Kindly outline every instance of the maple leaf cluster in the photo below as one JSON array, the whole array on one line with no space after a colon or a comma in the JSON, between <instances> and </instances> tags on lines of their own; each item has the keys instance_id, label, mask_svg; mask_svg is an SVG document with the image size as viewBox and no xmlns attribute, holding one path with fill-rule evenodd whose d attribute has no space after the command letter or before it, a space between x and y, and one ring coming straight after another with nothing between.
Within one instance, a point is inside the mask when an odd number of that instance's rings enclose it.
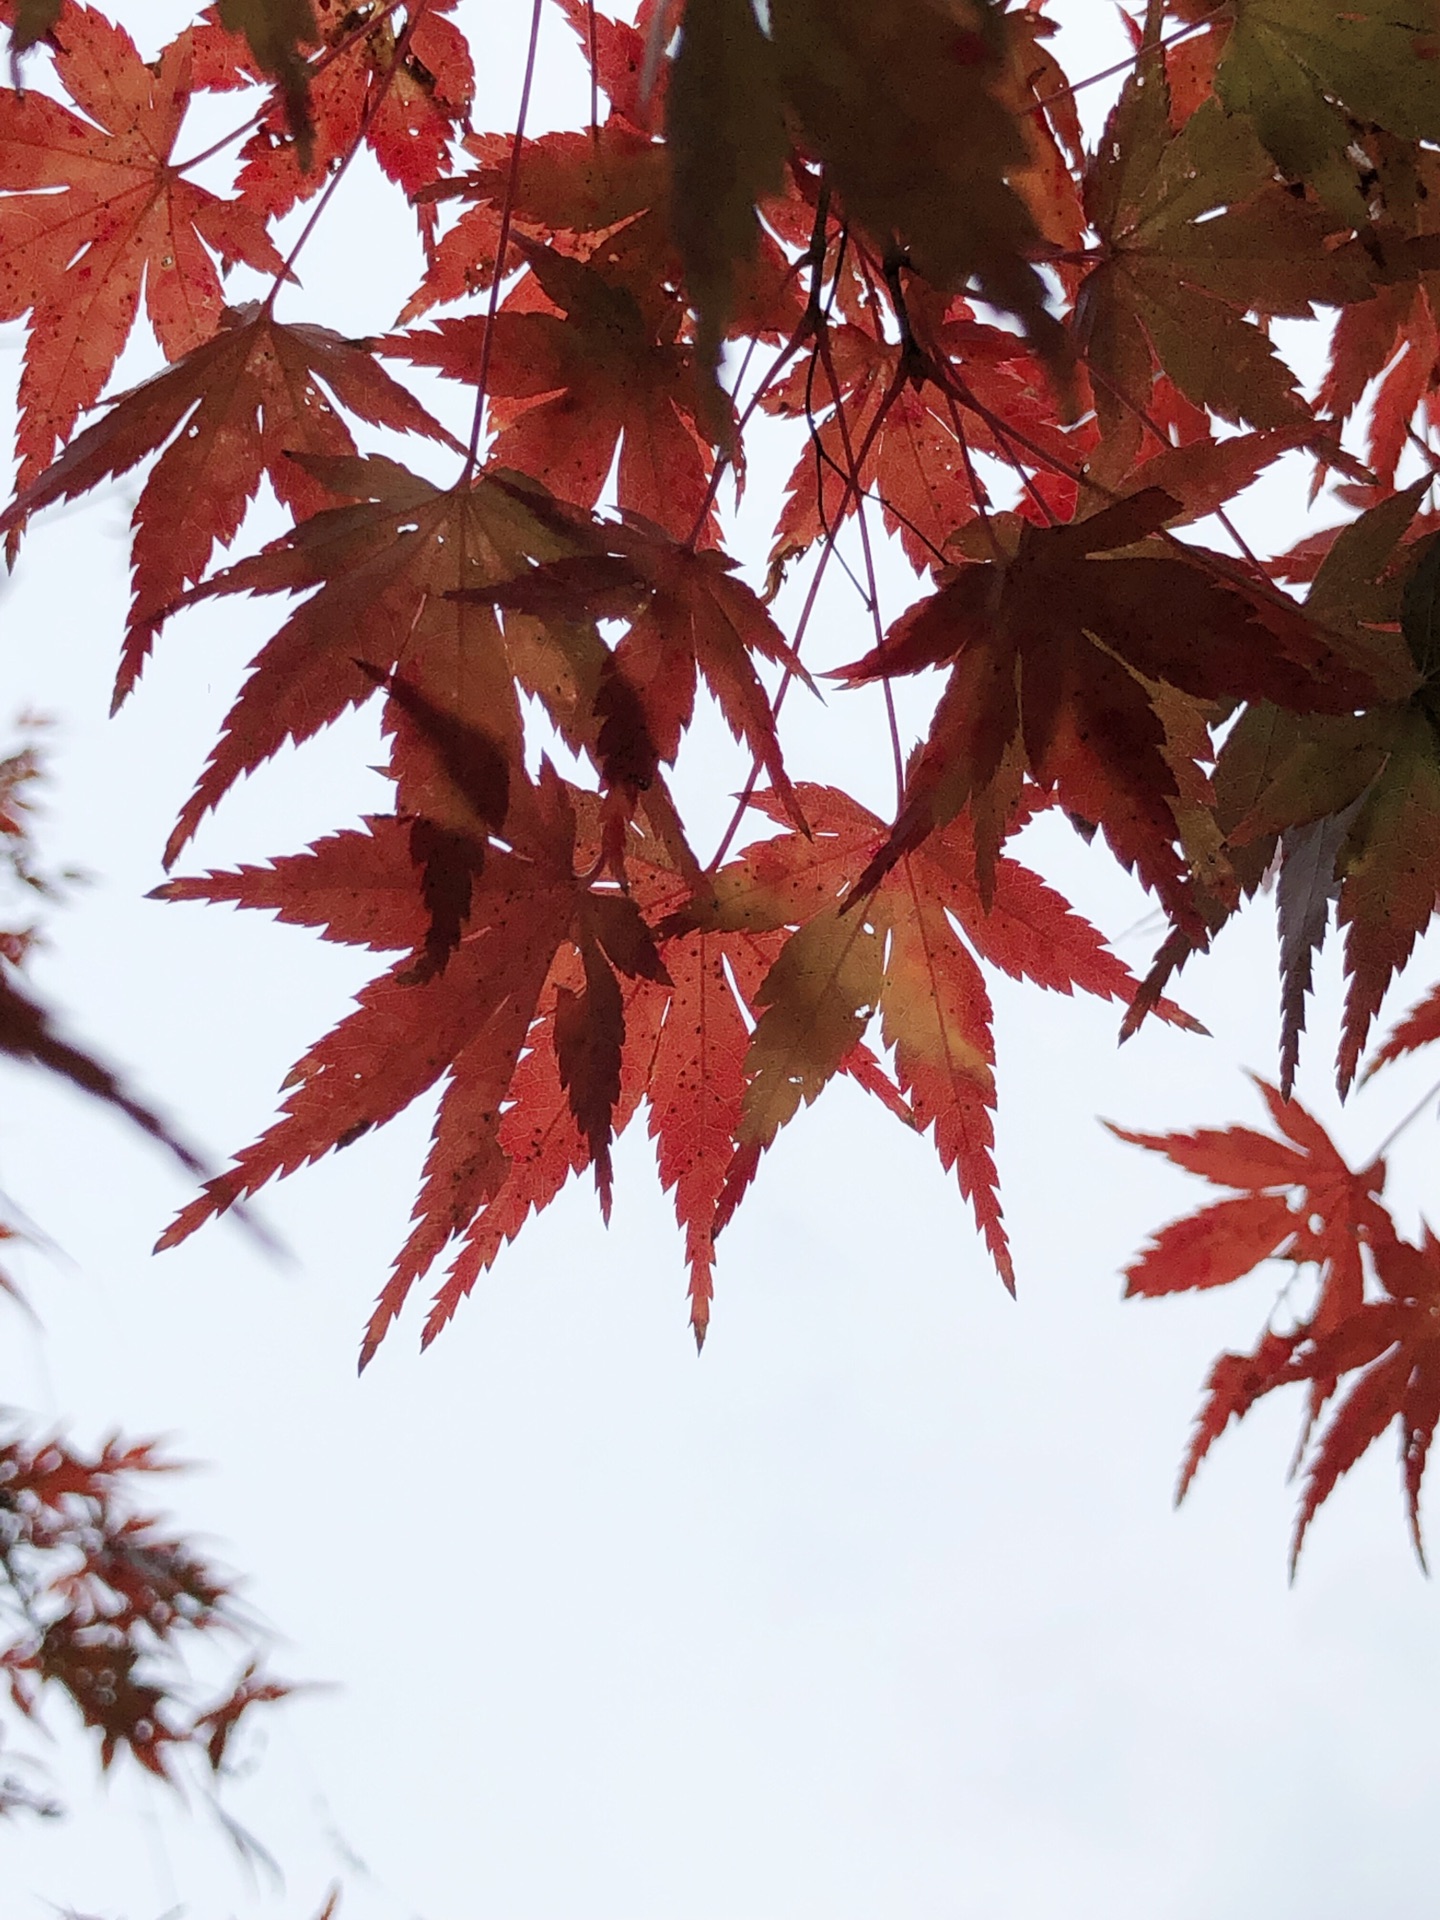
<instances>
[{"instance_id":1,"label":"maple leaf cluster","mask_svg":"<svg viewBox=\"0 0 1440 1920\"><path fill-rule=\"evenodd\" d=\"M1404 1489L1414 1547L1424 1565L1419 1505L1421 1484L1440 1409L1440 1242L1426 1226L1418 1245L1402 1237L1381 1198L1387 1172L1382 1158L1353 1171L1318 1122L1297 1102L1260 1083L1279 1140L1245 1127L1155 1136L1115 1129L1122 1139L1163 1154L1187 1171L1237 1191L1162 1229L1127 1271L1130 1295L1154 1297L1233 1283L1272 1259L1314 1277L1313 1305L1284 1330L1269 1324L1253 1352L1224 1354L1214 1363L1176 1496L1183 1498L1206 1452L1231 1421L1241 1419L1263 1396L1285 1385L1304 1384L1307 1399L1296 1465L1303 1468L1301 1502L1290 1553L1292 1575L1310 1522L1339 1479L1388 1428L1398 1424ZM1343 1382L1344 1394L1322 1431L1316 1429Z\"/></svg>"},{"instance_id":2,"label":"maple leaf cluster","mask_svg":"<svg viewBox=\"0 0 1440 1920\"><path fill-rule=\"evenodd\" d=\"M1398 1417L1421 1473L1429 1364L1365 1344L1426 1307L1431 1242L1412 1248L1357 1201L1350 1247L1284 1223L1319 1151L1289 1098L1314 959L1335 910L1349 982L1337 1071L1349 1088L1386 989L1431 918L1440 884L1436 473L1440 378L1440 23L1431 0L1145 0L1115 107L1090 135L1037 0L643 0L627 21L579 0L532 0L529 63L512 125L474 128L475 52L453 0L221 0L147 60L122 25L77 0L0 7L44 82L0 92L0 303L26 326L14 497L0 521L14 554L33 515L143 465L115 700L128 698L168 621L211 598L284 599L165 849L170 864L238 781L363 703L380 701L394 807L263 865L169 880L165 898L234 902L390 957L345 1019L293 1066L277 1122L181 1214L162 1244L441 1090L412 1227L364 1335L363 1360L439 1262L427 1342L531 1215L587 1170L609 1215L613 1140L643 1113L684 1237L696 1339L711 1320L717 1242L779 1132L841 1075L935 1143L1007 1285L1014 1279L995 1166L991 972L1116 1002L1127 1034L1151 1014L1186 1023L1165 988L1277 872L1282 981L1280 1177L1228 1206L1247 1251L1320 1265L1318 1317L1219 1390L1204 1431L1283 1380L1310 1380L1317 1410L1349 1367L1371 1365L1319 1447L1305 1519L1373 1432ZM833 679L886 697L898 785L888 819L789 765L780 711L816 685L802 657L823 577L850 567L873 630ZM291 319L303 246L362 149L413 214L417 276L391 333L355 340L313 308ZM1144 981L1009 846L1050 807L1134 874L1168 922ZM696 846L670 784L705 690L753 769L719 848ZM1283 555L1257 555L1231 508L1280 459L1306 465L1340 516ZM749 578L725 543L755 430L789 421L799 457L773 502L768 573ZM527 129L543 12L554 7L589 75L590 124L534 136ZM1151 1293L1238 1277L1210 1230L1160 1240L1131 1281ZM1276 321L1329 318L1329 365L1312 399L1282 351ZM238 96L233 138L177 162L187 107L201 95ZM141 303L163 366L125 394L107 388ZM914 605L880 619L874 553L894 539L915 571ZM375 430L426 440L456 463L444 484L355 437ZM895 679L941 675L932 722L909 743L894 720ZM279 537L231 557L264 480L289 519ZM449 424L421 402L412 369L460 403ZM1436 1000L1393 1043L1418 1046L1440 1032ZM1197 1147L1187 1163L1223 1178L1239 1162ZM259 278L253 299L227 301L230 272Z\"/></svg>"},{"instance_id":3,"label":"maple leaf cluster","mask_svg":"<svg viewBox=\"0 0 1440 1920\"><path fill-rule=\"evenodd\" d=\"M212 1775L221 1774L234 1733L252 1708L277 1703L296 1689L262 1673L228 1581L185 1540L136 1503L133 1489L146 1477L172 1469L153 1444L110 1439L93 1457L52 1436L32 1438L11 1423L0 1436L0 1664L11 1704L25 1720L36 1720L48 1698L66 1697L85 1728L96 1731L103 1770L126 1751L154 1775L180 1786L177 1756L193 1752ZM24 906L55 899L69 876L47 872L34 845L33 789L46 773L38 721L29 718L29 741L0 759L0 872L10 927L0 932L0 1053L51 1074L124 1116L198 1175L204 1166L156 1113L88 1052L63 1036L51 1014L22 981L40 935ZM62 1812L23 1761L0 1773L0 1814ZM227 1693L206 1703L191 1658L206 1648L247 1649L251 1656ZM0 1287L24 1307L24 1296L10 1272L0 1270ZM23 1228L0 1218L0 1242L25 1239Z\"/></svg>"},{"instance_id":4,"label":"maple leaf cluster","mask_svg":"<svg viewBox=\"0 0 1440 1920\"><path fill-rule=\"evenodd\" d=\"M93 1456L52 1437L33 1440L12 1431L0 1440L0 1660L10 1701L25 1719L35 1719L48 1698L66 1696L85 1727L98 1735L102 1768L108 1769L123 1750L157 1776L179 1786L176 1758L192 1750L211 1773L219 1773L240 1723L256 1707L281 1700L295 1689L264 1674L254 1656L219 1700L196 1700L200 1686L189 1667L201 1643L245 1643L230 1583L157 1517L136 1505L132 1489L139 1479L173 1468L151 1444L111 1439ZM58 1811L18 1774L0 1782L0 1811Z\"/></svg>"}]
</instances>

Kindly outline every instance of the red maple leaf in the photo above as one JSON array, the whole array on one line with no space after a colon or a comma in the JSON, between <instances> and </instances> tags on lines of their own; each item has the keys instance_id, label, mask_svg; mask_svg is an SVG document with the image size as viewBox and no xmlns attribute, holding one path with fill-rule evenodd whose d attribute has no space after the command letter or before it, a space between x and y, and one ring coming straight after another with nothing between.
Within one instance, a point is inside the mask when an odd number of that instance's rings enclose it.
<instances>
[{"instance_id":1,"label":"red maple leaf","mask_svg":"<svg viewBox=\"0 0 1440 1920\"><path fill-rule=\"evenodd\" d=\"M30 515L57 501L76 498L164 447L133 512L133 595L115 694L116 705L132 690L157 628L186 588L200 580L216 549L232 541L264 475L298 520L333 502L329 490L292 454L342 455L356 452L350 433L327 395L372 424L450 441L448 433L361 347L320 326L279 324L266 306L225 311L218 332L169 369L114 401L106 415L79 435L0 517L0 532L18 532Z\"/></svg>"},{"instance_id":2,"label":"red maple leaf","mask_svg":"<svg viewBox=\"0 0 1440 1920\"><path fill-rule=\"evenodd\" d=\"M1324 1332L1359 1310L1365 1294L1361 1247L1389 1234L1389 1215L1376 1197L1385 1182L1382 1161L1354 1173L1312 1115L1263 1081L1256 1081L1282 1140L1243 1127L1166 1135L1141 1134L1113 1127L1119 1138L1164 1154L1191 1173L1238 1190L1237 1197L1221 1200L1163 1229L1127 1270L1127 1294L1147 1297L1230 1284L1267 1259L1278 1257L1321 1267L1321 1286L1309 1325Z\"/></svg>"},{"instance_id":3,"label":"red maple leaf","mask_svg":"<svg viewBox=\"0 0 1440 1920\"><path fill-rule=\"evenodd\" d=\"M693 715L698 678L704 678L736 740L743 741L798 820L770 701L753 663L761 659L814 686L765 605L721 553L678 544L634 515L622 523L594 521L562 512L553 520L558 532L590 550L538 566L468 596L551 623L593 618L628 619L628 627L604 661L595 693L593 755L607 785L649 789L661 763L673 764Z\"/></svg>"},{"instance_id":4,"label":"red maple leaf","mask_svg":"<svg viewBox=\"0 0 1440 1920\"><path fill-rule=\"evenodd\" d=\"M908 559L919 570L950 561L947 543L990 503L977 456L1022 471L1036 495L1024 495L1033 513L1037 495L1062 519L1074 512L1076 485L1071 473L1084 460L1088 435L1062 433L1050 384L1035 354L1016 336L976 321L968 302L932 300L933 316L918 299L907 319L913 330L924 322L924 345L879 341L861 325L833 327L824 354L809 355L764 397L766 410L786 417L804 416L813 426L811 441L793 467L771 564L782 563L831 532L858 508L849 455L854 454L860 486L878 496L887 530L898 533Z\"/></svg>"},{"instance_id":5,"label":"red maple leaf","mask_svg":"<svg viewBox=\"0 0 1440 1920\"><path fill-rule=\"evenodd\" d=\"M502 634L492 607L458 598L466 590L512 577L531 560L556 558L575 547L557 532L553 513L539 518L520 489L496 485L486 477L447 492L381 457L307 457L307 468L333 495L356 503L319 512L259 555L238 562L186 596L188 603L220 594L311 592L257 657L209 762L171 837L166 858L172 860L230 786L292 740L303 741L373 694L378 679L399 669L408 687L435 702L459 724L472 726L520 771L522 734L517 684L544 697L563 733L569 731L580 683L592 684L605 650L593 628L567 632L568 656L529 630ZM399 760L400 804L407 813L467 833L474 828L474 808L431 754L424 753Z\"/></svg>"},{"instance_id":6,"label":"red maple leaf","mask_svg":"<svg viewBox=\"0 0 1440 1920\"><path fill-rule=\"evenodd\" d=\"M212 253L227 265L239 260L267 274L285 269L253 204L222 199L188 182L169 161L189 97L190 48L183 37L166 48L155 68L144 63L128 35L92 8L68 3L52 31L56 72L80 114L37 92L0 91L0 318L32 315L20 390L21 415L17 435L22 488L36 477L82 412L98 399L129 333L144 286L147 313L166 358L175 359L209 339L220 323L224 300Z\"/></svg>"},{"instance_id":7,"label":"red maple leaf","mask_svg":"<svg viewBox=\"0 0 1440 1920\"><path fill-rule=\"evenodd\" d=\"M494 464L529 474L566 500L593 507L606 483L619 442L617 501L682 539L711 526L708 447L696 422L698 395L692 353L678 341L685 309L671 293L637 297L634 277L621 269L637 255L584 261L516 235L514 243L530 269L493 321L471 315L388 338L384 351L473 385L485 370L497 435L489 455Z\"/></svg>"},{"instance_id":8,"label":"red maple leaf","mask_svg":"<svg viewBox=\"0 0 1440 1920\"><path fill-rule=\"evenodd\" d=\"M390 1120L445 1074L452 1076L440 1118L460 1103L468 1114L460 1169L445 1159L435 1173L448 1193L453 1232L500 1188L508 1167L498 1132L512 1082L547 985L570 1028L554 1042L573 1117L585 1141L603 1199L608 1189L608 1149L619 1092L616 1062L624 1044L624 1005L614 974L663 982L663 967L637 908L612 886L596 887L576 871L576 818L570 795L547 765L527 807L512 812L509 847L490 846L475 877L463 934L445 966L420 971L404 960L360 993L357 1010L292 1069L284 1116L179 1216L160 1243L169 1247L258 1187ZM326 862L347 864L354 892L393 889L394 843L390 829L342 837L325 850ZM270 904L280 889L288 918L315 912L314 868L305 854L278 871L251 901L240 878L227 894L242 904ZM299 873L312 880L307 905L286 890L285 882ZM198 881L175 897L204 897L207 883ZM578 993L570 984L578 962L584 984ZM377 922L365 943L384 935Z\"/></svg>"},{"instance_id":9,"label":"red maple leaf","mask_svg":"<svg viewBox=\"0 0 1440 1920\"><path fill-rule=\"evenodd\" d=\"M690 1272L691 1322L702 1341L709 1320L716 1238L725 1218L744 1094L752 1000L784 941L781 931L672 929L652 948L637 906L652 920L671 921L690 899L690 884L659 841L632 824L625 849L629 897L578 880L564 863L545 874L510 851L490 849L477 874L465 926L444 971L418 976L408 957L361 996L361 1009L297 1067L287 1116L175 1224L167 1244L255 1185L381 1124L442 1074L447 1076L413 1222L365 1335L361 1364L370 1359L414 1287L454 1241L454 1257L425 1324L427 1345L531 1213L549 1204L572 1173L593 1166L603 1187L607 1145L647 1100L662 1182L673 1194ZM272 865L168 882L157 894L172 900L226 900L317 928L329 939L379 950L421 950L429 929L408 824L382 815ZM856 1046L840 1066L913 1124L915 1119L868 1049ZM572 795L585 824L573 864L586 866L600 818L593 796ZM556 908L543 940L529 936L537 883Z\"/></svg>"},{"instance_id":10,"label":"red maple leaf","mask_svg":"<svg viewBox=\"0 0 1440 1920\"><path fill-rule=\"evenodd\" d=\"M446 16L457 0L429 0L425 7L356 9L348 0L312 0L320 41L306 89L307 137L302 143L293 137L291 108L285 99L276 100L242 148L237 184L247 204L273 220L320 190L360 142L367 144L386 176L415 200L451 171L453 143L466 124L476 85L469 40ZM262 70L242 38L219 25L212 15L191 31L206 85L232 86L262 79ZM433 233L434 209L420 197L417 209L424 236Z\"/></svg>"},{"instance_id":11,"label":"red maple leaf","mask_svg":"<svg viewBox=\"0 0 1440 1920\"><path fill-rule=\"evenodd\" d=\"M436 304L460 298L489 287L494 275L504 208L509 203L512 232L531 240L557 239L582 257L622 223L663 204L668 188L668 162L664 149L622 120L611 120L592 135L564 130L522 142L517 156L512 139L492 134L467 136L463 146L479 163L460 177L439 183L424 196L431 205L465 202L459 217L435 243L422 281L399 315L403 325Z\"/></svg>"},{"instance_id":12,"label":"red maple leaf","mask_svg":"<svg viewBox=\"0 0 1440 1920\"><path fill-rule=\"evenodd\" d=\"M1440 1244L1426 1227L1419 1247L1401 1238L1379 1196L1386 1176L1383 1160L1354 1172L1312 1115L1262 1082L1260 1087L1282 1140L1243 1127L1158 1136L1113 1129L1121 1138L1163 1153L1190 1172L1238 1190L1235 1198L1221 1200L1163 1229L1127 1271L1127 1292L1149 1296L1232 1283L1269 1258L1316 1270L1318 1281L1313 1305L1288 1334L1268 1328L1252 1353L1225 1353L1214 1363L1176 1494L1183 1499L1201 1461L1224 1429L1276 1388L1303 1383L1308 1396L1298 1458L1305 1461L1303 1492L1290 1554L1293 1574L1309 1525L1342 1476L1394 1421L1400 1422L1404 1484L1412 1536L1423 1563L1418 1504L1425 1463L1440 1409ZM1344 1396L1322 1432L1315 1434L1320 1415L1344 1383Z\"/></svg>"}]
</instances>

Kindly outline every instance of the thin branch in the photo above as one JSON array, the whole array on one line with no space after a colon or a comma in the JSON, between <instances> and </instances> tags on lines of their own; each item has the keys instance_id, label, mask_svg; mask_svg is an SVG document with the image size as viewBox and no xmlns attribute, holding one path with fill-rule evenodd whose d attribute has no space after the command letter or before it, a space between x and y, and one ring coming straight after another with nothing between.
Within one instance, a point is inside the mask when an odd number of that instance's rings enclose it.
<instances>
[{"instance_id":1,"label":"thin branch","mask_svg":"<svg viewBox=\"0 0 1440 1920\"><path fill-rule=\"evenodd\" d=\"M1117 75L1132 70L1144 54L1166 50L1197 33L1224 12L1230 0L1223 0L1206 13L1178 30L1168 38L1159 40L1153 47L1139 47L1130 55L1107 68L1057 90L1052 94L1037 100L1026 110L1027 114L1044 111L1054 104Z\"/></svg>"},{"instance_id":2,"label":"thin branch","mask_svg":"<svg viewBox=\"0 0 1440 1920\"><path fill-rule=\"evenodd\" d=\"M494 333L517 193L520 162L536 65L543 0L533 0L527 55L513 138L512 149L500 224L494 273L490 290L470 438L460 484L464 484L474 472L484 418Z\"/></svg>"},{"instance_id":3,"label":"thin branch","mask_svg":"<svg viewBox=\"0 0 1440 1920\"><path fill-rule=\"evenodd\" d=\"M860 466L856 459L841 390L827 331L820 334L818 349L835 404L835 413L853 495L868 589L867 600L877 648L883 644L884 632L880 616L878 585L866 513ZM886 678L883 688L895 770L897 815L903 802L905 785L904 760L891 682ZM892 389L890 404L898 397L898 389Z\"/></svg>"},{"instance_id":4,"label":"thin branch","mask_svg":"<svg viewBox=\"0 0 1440 1920\"><path fill-rule=\"evenodd\" d=\"M1440 1094L1440 1081L1437 1081L1388 1133L1382 1141L1372 1157L1372 1164L1383 1159L1395 1142Z\"/></svg>"}]
</instances>

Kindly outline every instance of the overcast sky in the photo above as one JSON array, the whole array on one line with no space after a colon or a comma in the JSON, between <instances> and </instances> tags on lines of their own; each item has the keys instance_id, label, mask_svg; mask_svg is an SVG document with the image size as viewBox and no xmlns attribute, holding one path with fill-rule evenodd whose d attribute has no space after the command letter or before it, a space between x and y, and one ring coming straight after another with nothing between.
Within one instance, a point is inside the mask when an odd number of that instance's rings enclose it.
<instances>
[{"instance_id":1,"label":"overcast sky","mask_svg":"<svg viewBox=\"0 0 1440 1920\"><path fill-rule=\"evenodd\" d=\"M223 1800L284 1867L285 1884L245 1871L217 1823L124 1768L97 1794L68 1740L43 1749L74 1818L0 1829L0 1913L308 1917L336 1878L354 1920L1213 1920L1403 1920L1431 1912L1437 1787L1435 1596L1410 1557L1389 1443L1352 1473L1317 1521L1295 1589L1284 1580L1296 1405L1268 1404L1221 1444L1178 1517L1170 1493L1205 1369L1220 1347L1251 1345L1277 1290L1268 1275L1204 1300L1121 1305L1119 1271L1149 1230L1202 1198L1199 1186L1103 1133L1097 1113L1143 1128L1259 1120L1242 1068L1274 1071L1275 996L1272 911L1263 902L1184 986L1213 1040L1150 1029L1117 1054L1113 1013L997 983L1001 1171L1021 1290L1007 1298L932 1150L842 1085L783 1135L723 1245L711 1338L698 1362L686 1324L682 1248L640 1129L621 1143L610 1232L581 1185L532 1226L426 1356L412 1313L357 1384L354 1350L412 1201L429 1106L267 1195L264 1213L295 1254L279 1267L223 1223L157 1261L147 1251L187 1190L159 1159L58 1089L6 1072L0 1178L64 1252L23 1262L43 1333L5 1308L0 1400L79 1430L164 1432L209 1469L165 1489L172 1508L244 1574L286 1674L338 1683L273 1716ZM3 601L7 712L34 705L58 717L47 851L95 876L54 925L40 977L90 1036L219 1154L254 1137L294 1056L341 1015L368 964L258 916L145 903L166 833L272 611L232 604L175 623L132 705L107 721L134 481L35 526ZM362 715L251 781L203 832L190 869L287 851L382 800L373 719ZM281 313L359 332L387 327L419 270L403 209L364 162L347 182ZM1338 1113L1328 1077L1337 983L1329 955L1302 1092L1358 1160L1425 1089L1429 1063L1398 1070ZM1153 929L1127 881L1049 819L1028 836L1029 854L1143 966ZM788 711L797 773L860 775L861 797L888 804L869 695ZM481 37L492 124L508 124L521 0L461 10ZM1408 1219L1435 1200L1436 1124L1428 1116L1406 1134L1391 1163ZM817 666L867 645L858 605L837 591L814 630ZM1303 474L1287 468L1250 521L1273 550L1303 508ZM1095 7L1090 22L1071 70L1113 58L1115 35ZM1393 995L1407 1006L1438 968L1434 941ZM696 779L739 781L719 738ZM184 7L128 7L155 38ZM582 98L542 91L541 126ZM887 615L915 590L890 563ZM121 373L132 380L154 363L142 337Z\"/></svg>"}]
</instances>

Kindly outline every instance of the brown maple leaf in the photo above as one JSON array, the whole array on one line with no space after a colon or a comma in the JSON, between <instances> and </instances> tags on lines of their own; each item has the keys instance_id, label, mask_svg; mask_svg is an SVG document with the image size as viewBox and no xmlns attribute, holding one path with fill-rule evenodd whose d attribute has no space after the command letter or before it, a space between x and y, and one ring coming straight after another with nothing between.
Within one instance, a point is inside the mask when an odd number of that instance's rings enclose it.
<instances>
[{"instance_id":1,"label":"brown maple leaf","mask_svg":"<svg viewBox=\"0 0 1440 1920\"><path fill-rule=\"evenodd\" d=\"M1311 417L1290 372L1250 313L1310 317L1316 304L1366 299L1370 277L1352 256L1326 251L1320 214L1275 183L1273 166L1246 119L1228 115L1211 99L1174 131L1162 58L1152 45L1127 81L1086 176L1086 209L1100 239L1100 261L1088 274L1077 295L1076 326L1092 378L1101 426L1131 447L1139 447L1150 414L1155 368L1160 366L1190 401L1229 420L1259 427L1304 426Z\"/></svg>"},{"instance_id":2,"label":"brown maple leaf","mask_svg":"<svg viewBox=\"0 0 1440 1920\"><path fill-rule=\"evenodd\" d=\"M290 127L302 151L314 136L308 101L308 68L302 49L316 40L316 23L310 0L216 0L216 12L222 25L230 31L244 34L257 65L278 82Z\"/></svg>"},{"instance_id":3,"label":"brown maple leaf","mask_svg":"<svg viewBox=\"0 0 1440 1920\"><path fill-rule=\"evenodd\" d=\"M1286 1076L1293 1072L1312 954L1324 939L1330 902L1345 936L1347 993L1336 1067L1341 1092L1348 1090L1385 991L1434 913L1440 870L1434 822L1440 817L1440 741L1433 719L1433 684L1440 660L1433 599L1440 549L1432 536L1415 542L1404 538L1428 483L1421 482L1349 523L1328 546L1306 597L1306 611L1346 647L1369 655L1376 693L1351 713L1294 715L1262 703L1244 713L1227 737L1216 768L1218 818L1248 890L1254 890L1278 849L1283 866L1282 977L1285 986L1282 1055Z\"/></svg>"},{"instance_id":4,"label":"brown maple leaf","mask_svg":"<svg viewBox=\"0 0 1440 1920\"><path fill-rule=\"evenodd\" d=\"M1010 21L977 0L957 0L942 9L923 0L903 0L879 10L864 0L773 0L770 28L779 80L805 149L821 158L850 219L866 233L881 260L906 260L932 287L958 293L973 278L987 301L1015 313L1047 354L1064 356L1060 326L1048 312L1043 285L1029 258L1038 238L1031 207L1012 183L1027 174L1035 157L1030 138L1020 124Z\"/></svg>"},{"instance_id":5,"label":"brown maple leaf","mask_svg":"<svg viewBox=\"0 0 1440 1920\"><path fill-rule=\"evenodd\" d=\"M1103 830L1118 858L1156 892L1179 924L1199 927L1191 877L1179 847L1184 812L1209 790L1197 758L1210 752L1200 702L1245 690L1298 707L1344 712L1364 700L1372 682L1289 602L1210 556L1148 537L1180 508L1163 490L1148 490L1067 526L1011 525L1014 558L959 565L938 592L901 616L880 646L838 676L853 684L954 662L928 740L914 764L894 832L861 885L880 878L890 861L968 804L1016 790L1022 769L1072 813ZM982 870L996 844L993 827L984 828Z\"/></svg>"}]
</instances>

